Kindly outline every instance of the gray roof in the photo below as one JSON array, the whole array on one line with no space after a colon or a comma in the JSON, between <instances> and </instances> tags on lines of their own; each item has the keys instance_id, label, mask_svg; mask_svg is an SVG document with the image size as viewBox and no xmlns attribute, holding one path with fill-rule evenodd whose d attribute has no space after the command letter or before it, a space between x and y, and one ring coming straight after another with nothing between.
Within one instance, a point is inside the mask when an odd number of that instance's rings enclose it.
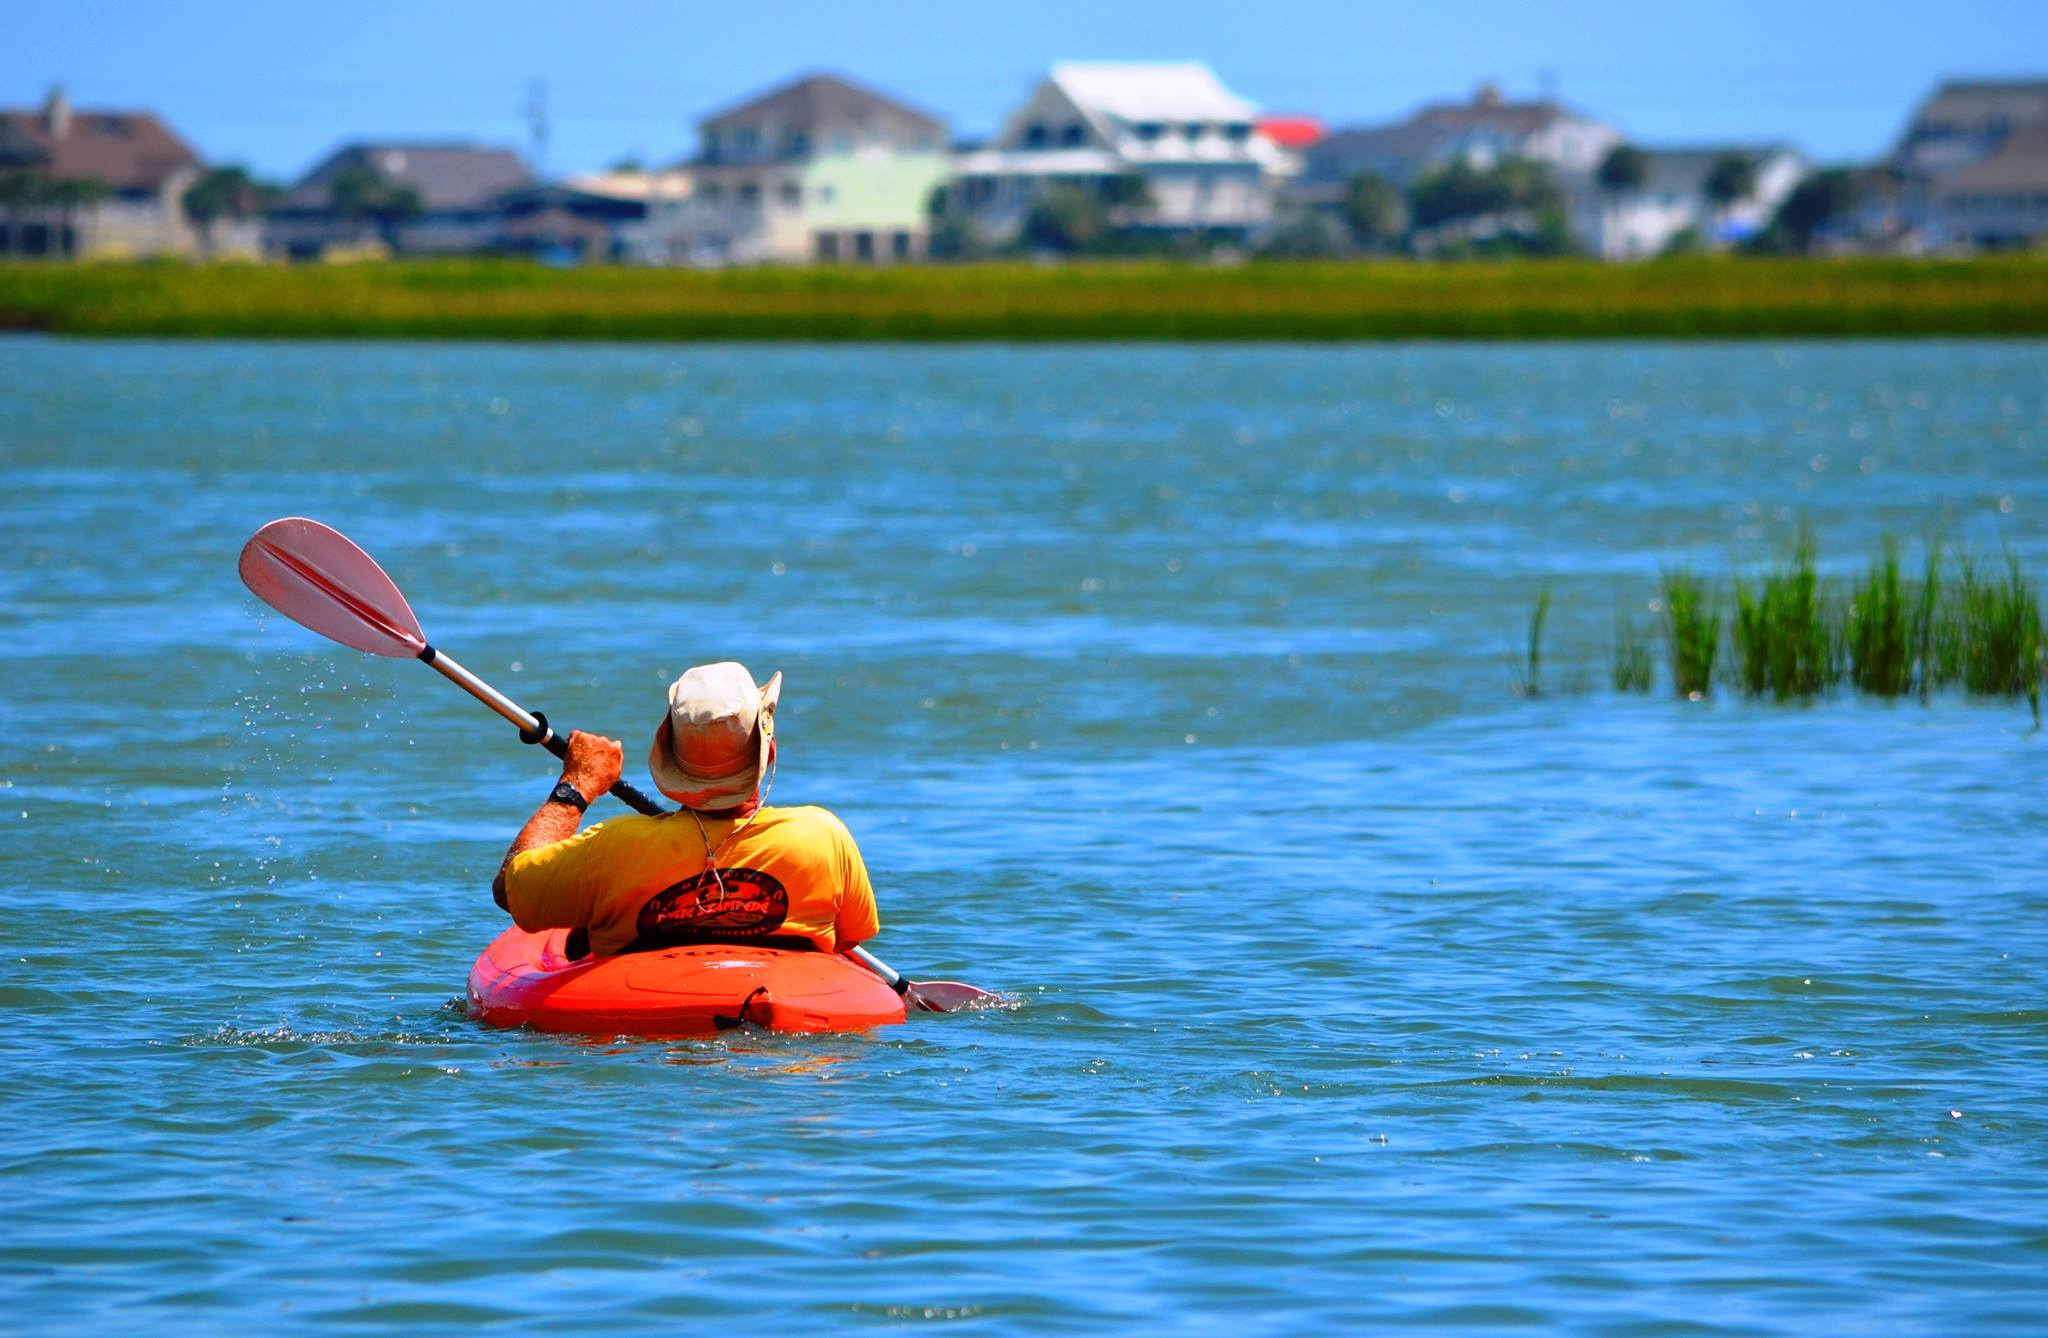
<instances>
[{"instance_id":1,"label":"gray roof","mask_svg":"<svg viewBox=\"0 0 2048 1338\"><path fill-rule=\"evenodd\" d=\"M820 72L802 77L700 120L700 131L711 132L738 125L769 125L815 133L823 129L862 127L878 123L930 134L943 143L948 128L943 120L837 75Z\"/></svg>"},{"instance_id":2,"label":"gray roof","mask_svg":"<svg viewBox=\"0 0 2048 1338\"><path fill-rule=\"evenodd\" d=\"M511 149L445 142L362 141L342 146L307 173L279 202L284 209L326 209L333 181L353 167L368 170L389 185L409 187L417 192L427 212L455 212L484 208L496 195L532 184L533 177L517 153Z\"/></svg>"},{"instance_id":3,"label":"gray roof","mask_svg":"<svg viewBox=\"0 0 2048 1338\"><path fill-rule=\"evenodd\" d=\"M2016 132L2006 137L1992 153L1977 163L1964 167L1941 178L1935 188L1944 197L1963 196L2048 195L2048 127L2037 127Z\"/></svg>"},{"instance_id":4,"label":"gray roof","mask_svg":"<svg viewBox=\"0 0 2048 1338\"><path fill-rule=\"evenodd\" d=\"M96 180L118 191L157 190L179 172L200 167L200 159L181 138L153 114L144 111L93 109L55 111L61 95L56 95L41 109L0 109L0 170L24 169L40 172L59 180Z\"/></svg>"},{"instance_id":5,"label":"gray roof","mask_svg":"<svg viewBox=\"0 0 2048 1338\"><path fill-rule=\"evenodd\" d=\"M1401 121L1376 126L1344 128L1329 135L1306 150L1309 175L1346 175L1360 165L1377 162L1417 169L1453 145L1487 137L1517 143L1576 113L1553 100L1507 101L1489 88L1469 102L1425 105Z\"/></svg>"},{"instance_id":6,"label":"gray roof","mask_svg":"<svg viewBox=\"0 0 2048 1338\"><path fill-rule=\"evenodd\" d=\"M2048 80L1979 80L1945 82L1914 112L1915 125L1937 125L1973 130L1999 123L2004 128L2016 129L2029 125L2048 124Z\"/></svg>"}]
</instances>

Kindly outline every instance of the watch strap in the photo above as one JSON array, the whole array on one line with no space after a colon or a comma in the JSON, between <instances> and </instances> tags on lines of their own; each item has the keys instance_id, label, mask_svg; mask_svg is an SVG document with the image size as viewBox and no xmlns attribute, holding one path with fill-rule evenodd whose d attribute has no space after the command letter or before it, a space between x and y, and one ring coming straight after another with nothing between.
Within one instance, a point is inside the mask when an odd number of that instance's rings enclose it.
<instances>
[{"instance_id":1,"label":"watch strap","mask_svg":"<svg viewBox=\"0 0 2048 1338\"><path fill-rule=\"evenodd\" d=\"M567 804L582 812L587 810L589 800L574 786L566 781L561 781L551 791L546 802Z\"/></svg>"}]
</instances>

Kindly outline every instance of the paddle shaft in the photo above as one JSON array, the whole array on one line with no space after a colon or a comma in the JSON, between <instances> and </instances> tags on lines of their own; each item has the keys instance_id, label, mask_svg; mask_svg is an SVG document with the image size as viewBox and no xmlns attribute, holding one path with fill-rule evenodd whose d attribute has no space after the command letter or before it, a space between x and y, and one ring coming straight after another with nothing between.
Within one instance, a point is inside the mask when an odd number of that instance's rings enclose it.
<instances>
[{"instance_id":1,"label":"paddle shaft","mask_svg":"<svg viewBox=\"0 0 2048 1338\"><path fill-rule=\"evenodd\" d=\"M519 729L522 741L539 744L559 758L566 760L568 753L567 741L549 725L544 716L529 712L477 676L445 653L428 644L416 656ZM622 779L613 785L609 792L638 812L649 815L659 815L667 811L636 787Z\"/></svg>"}]
</instances>

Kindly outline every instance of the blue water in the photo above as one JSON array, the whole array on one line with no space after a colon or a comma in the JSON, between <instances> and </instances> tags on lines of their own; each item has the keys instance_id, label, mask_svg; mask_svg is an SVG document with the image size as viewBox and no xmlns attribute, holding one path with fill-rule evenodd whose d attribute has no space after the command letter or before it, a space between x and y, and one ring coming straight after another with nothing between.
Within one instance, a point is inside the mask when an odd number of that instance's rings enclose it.
<instances>
[{"instance_id":1,"label":"blue water","mask_svg":"<svg viewBox=\"0 0 2048 1338\"><path fill-rule=\"evenodd\" d=\"M1549 347L660 348L90 343L0 341L0 723L5 1029L0 1031L0 1327L32 1332L617 1330L952 1327L969 1333L1563 1329L1596 1333L2039 1332L2048 1309L2048 751L2025 706L1948 696L1891 706L1840 694L1803 707L1611 693L1606 658L1617 609L1648 621L1661 567L1751 571L1809 527L1831 580L1860 572L1886 534L2013 553L2048 576L2048 347L2038 343ZM584 1042L480 1028L460 1005L468 963L503 923L485 888L507 841L553 779L547 759L427 670L326 645L246 596L233 558L259 523L296 512L333 522L386 562L436 642L527 705L644 748L669 677L725 656L786 674L776 801L831 805L867 852L885 919L875 950L904 971L1000 988L1015 1006L853 1036ZM1541 697L1516 697L1510 660L1540 589L1553 593Z\"/></svg>"}]
</instances>

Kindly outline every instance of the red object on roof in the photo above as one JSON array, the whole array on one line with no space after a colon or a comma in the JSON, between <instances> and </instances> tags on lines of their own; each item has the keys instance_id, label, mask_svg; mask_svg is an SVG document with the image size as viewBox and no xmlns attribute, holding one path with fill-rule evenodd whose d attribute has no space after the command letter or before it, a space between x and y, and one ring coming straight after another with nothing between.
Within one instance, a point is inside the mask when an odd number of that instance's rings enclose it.
<instances>
[{"instance_id":1,"label":"red object on roof","mask_svg":"<svg viewBox=\"0 0 2048 1338\"><path fill-rule=\"evenodd\" d=\"M1320 118L1304 115L1275 115L1260 118L1256 123L1257 132L1280 147L1288 149L1304 149L1322 140L1327 130Z\"/></svg>"}]
</instances>

